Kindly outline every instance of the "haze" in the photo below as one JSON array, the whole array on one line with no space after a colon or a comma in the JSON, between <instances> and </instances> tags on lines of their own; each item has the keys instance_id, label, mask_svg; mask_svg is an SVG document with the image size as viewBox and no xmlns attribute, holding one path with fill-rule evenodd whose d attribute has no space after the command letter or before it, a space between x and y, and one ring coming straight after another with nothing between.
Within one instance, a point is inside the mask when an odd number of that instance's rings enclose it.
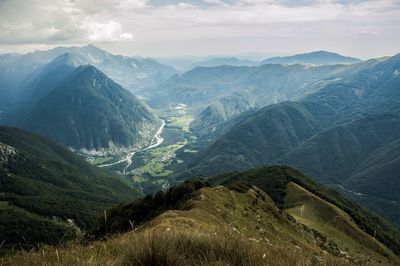
<instances>
[{"instance_id":1,"label":"haze","mask_svg":"<svg viewBox=\"0 0 400 266\"><path fill-rule=\"evenodd\" d=\"M55 46L83 45L92 43L113 53L157 57L217 55L291 54L323 49L363 58L369 58L395 54L400 43L400 5L398 1L390 0L369 1L325 0L304 0L298 1L276 0L202 0L198 1L160 0L101 0L97 1L49 0L0 0L0 52L26 52L38 49L48 49Z\"/></svg>"}]
</instances>

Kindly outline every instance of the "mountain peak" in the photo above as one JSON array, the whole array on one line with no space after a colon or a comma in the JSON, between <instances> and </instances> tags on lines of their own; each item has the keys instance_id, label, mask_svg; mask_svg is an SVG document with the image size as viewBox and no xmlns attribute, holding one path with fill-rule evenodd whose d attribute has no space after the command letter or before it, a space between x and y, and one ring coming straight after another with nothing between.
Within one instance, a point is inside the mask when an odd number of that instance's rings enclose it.
<instances>
[{"instance_id":1,"label":"mountain peak","mask_svg":"<svg viewBox=\"0 0 400 266\"><path fill-rule=\"evenodd\" d=\"M79 56L74 53L67 52L67 53L62 54L54 59L51 64L64 64L76 67L82 64L83 62L83 61Z\"/></svg>"},{"instance_id":2,"label":"mountain peak","mask_svg":"<svg viewBox=\"0 0 400 266\"><path fill-rule=\"evenodd\" d=\"M74 72L78 74L79 75L87 76L100 75L108 78L106 75L94 66L90 64L84 64L86 65L82 65L78 66Z\"/></svg>"},{"instance_id":3,"label":"mountain peak","mask_svg":"<svg viewBox=\"0 0 400 266\"><path fill-rule=\"evenodd\" d=\"M92 44L89 44L89 45L81 47L78 49L81 54L81 52L89 54L96 57L98 56L101 57L106 56L110 56L112 55L108 52Z\"/></svg>"}]
</instances>

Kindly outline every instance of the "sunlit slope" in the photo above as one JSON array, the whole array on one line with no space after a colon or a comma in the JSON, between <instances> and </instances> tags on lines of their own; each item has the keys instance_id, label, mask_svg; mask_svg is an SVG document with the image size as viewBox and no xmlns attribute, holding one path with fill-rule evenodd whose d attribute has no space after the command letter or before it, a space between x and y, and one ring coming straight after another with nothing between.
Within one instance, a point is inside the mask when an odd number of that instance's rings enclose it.
<instances>
[{"instance_id":1,"label":"sunlit slope","mask_svg":"<svg viewBox=\"0 0 400 266\"><path fill-rule=\"evenodd\" d=\"M287 193L284 202L285 211L291 215L299 222L317 231L326 235L344 249L338 252L354 256L365 253L371 257L379 257L382 253L390 254L388 249L371 236L360 230L349 215L334 205L320 198L293 182L289 182L287 186Z\"/></svg>"}]
</instances>

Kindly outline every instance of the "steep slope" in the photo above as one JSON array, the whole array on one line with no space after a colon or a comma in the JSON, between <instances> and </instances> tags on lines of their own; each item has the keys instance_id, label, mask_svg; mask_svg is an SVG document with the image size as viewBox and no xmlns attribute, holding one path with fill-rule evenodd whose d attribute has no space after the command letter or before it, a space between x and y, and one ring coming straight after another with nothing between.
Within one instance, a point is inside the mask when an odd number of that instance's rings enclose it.
<instances>
[{"instance_id":1,"label":"steep slope","mask_svg":"<svg viewBox=\"0 0 400 266\"><path fill-rule=\"evenodd\" d=\"M387 146L392 146L391 142L400 140L400 117L395 115L377 115L375 116L367 116L358 120L341 125L329 128L306 141L302 145L275 161L277 162L292 165L310 175L314 176L319 180L332 183L342 183L350 179L352 175L356 174L364 176L359 167L364 169L369 166L371 162L362 166L365 160L373 160L374 152ZM395 190L396 187L389 188L388 183L382 182L380 186ZM373 186L377 194L381 191L375 186ZM386 169L390 172L396 173L395 169ZM381 152L377 152L377 155L384 156ZM380 165L376 162L376 168ZM378 160L383 158L376 158Z\"/></svg>"},{"instance_id":2,"label":"steep slope","mask_svg":"<svg viewBox=\"0 0 400 266\"><path fill-rule=\"evenodd\" d=\"M121 148L144 146L149 141L160 124L160 120L141 102L135 97L93 66L88 65L78 67L66 78L41 99L35 106L17 125L23 128L47 136L65 146L84 152L117 152Z\"/></svg>"},{"instance_id":3,"label":"steep slope","mask_svg":"<svg viewBox=\"0 0 400 266\"><path fill-rule=\"evenodd\" d=\"M193 162L188 165L189 175L209 175L218 174L233 170L242 170L269 163L292 149L297 147L304 141L316 134L320 129L320 122L317 116L304 105L292 102L287 102L276 105L268 106L249 114L245 114L245 118L234 125L225 133L203 151L193 158ZM183 177L188 173L184 173L180 175Z\"/></svg>"},{"instance_id":4,"label":"steep slope","mask_svg":"<svg viewBox=\"0 0 400 266\"><path fill-rule=\"evenodd\" d=\"M25 96L23 102L26 103L36 102L40 99L45 96L61 82L79 66L84 64L84 62L81 58L76 55L72 53L66 53L57 57L49 63L43 66L40 72L30 81L25 90Z\"/></svg>"},{"instance_id":5,"label":"steep slope","mask_svg":"<svg viewBox=\"0 0 400 266\"><path fill-rule=\"evenodd\" d=\"M313 181L299 172L291 168L283 166L273 166L246 171L248 172L226 174L215 177L210 180L213 183L226 185L233 184L240 181L244 181L255 185L267 193L271 198L280 208L294 217L299 222L327 236L339 245L345 245L349 249L358 254L362 245L372 246L377 252L380 248L374 244L375 240L371 237L378 239L397 254L400 254L400 236L398 230L381 218L369 212L350 201L344 198L338 193L323 186ZM350 243L358 243L354 245Z\"/></svg>"},{"instance_id":6,"label":"steep slope","mask_svg":"<svg viewBox=\"0 0 400 266\"><path fill-rule=\"evenodd\" d=\"M351 119L363 114L398 113L400 112L399 106L400 92L398 85L400 81L400 54L391 57L372 60L353 65L348 72L344 72L338 79L329 81L319 88L315 88L315 93L309 95L302 100L306 102L317 102L326 106L326 109L332 110L339 119Z\"/></svg>"},{"instance_id":7,"label":"steep slope","mask_svg":"<svg viewBox=\"0 0 400 266\"><path fill-rule=\"evenodd\" d=\"M269 58L261 62L261 64L304 64L321 65L344 64L351 64L356 63L362 61L356 58L343 56L336 53L329 52L325 51L317 51L315 52L306 53L302 54L299 54L291 56L275 57Z\"/></svg>"},{"instance_id":8,"label":"steep slope","mask_svg":"<svg viewBox=\"0 0 400 266\"><path fill-rule=\"evenodd\" d=\"M95 168L76 155L47 139L18 129L1 126L0 132L0 238L3 243L1 248L22 247L31 247L38 243L56 243L74 237L76 230L66 219L71 219L78 227L84 230L92 226L100 212L120 202L134 199L141 194L130 188L117 176L101 169Z\"/></svg>"}]
</instances>

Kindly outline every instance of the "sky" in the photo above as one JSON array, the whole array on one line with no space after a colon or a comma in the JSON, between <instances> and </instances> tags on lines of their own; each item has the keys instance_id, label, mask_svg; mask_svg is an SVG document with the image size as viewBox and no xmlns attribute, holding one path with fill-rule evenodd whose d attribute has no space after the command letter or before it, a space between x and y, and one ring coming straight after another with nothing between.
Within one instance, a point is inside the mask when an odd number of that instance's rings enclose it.
<instances>
[{"instance_id":1,"label":"sky","mask_svg":"<svg viewBox=\"0 0 400 266\"><path fill-rule=\"evenodd\" d=\"M321 50L327 50L364 59L396 54L400 52L400 0L300 0L296 1L282 0L91 0L0 0L0 53L15 52L27 52L39 49L48 49L56 46L85 45L91 43L110 52L118 54L157 57L223 55L290 54Z\"/></svg>"}]
</instances>

